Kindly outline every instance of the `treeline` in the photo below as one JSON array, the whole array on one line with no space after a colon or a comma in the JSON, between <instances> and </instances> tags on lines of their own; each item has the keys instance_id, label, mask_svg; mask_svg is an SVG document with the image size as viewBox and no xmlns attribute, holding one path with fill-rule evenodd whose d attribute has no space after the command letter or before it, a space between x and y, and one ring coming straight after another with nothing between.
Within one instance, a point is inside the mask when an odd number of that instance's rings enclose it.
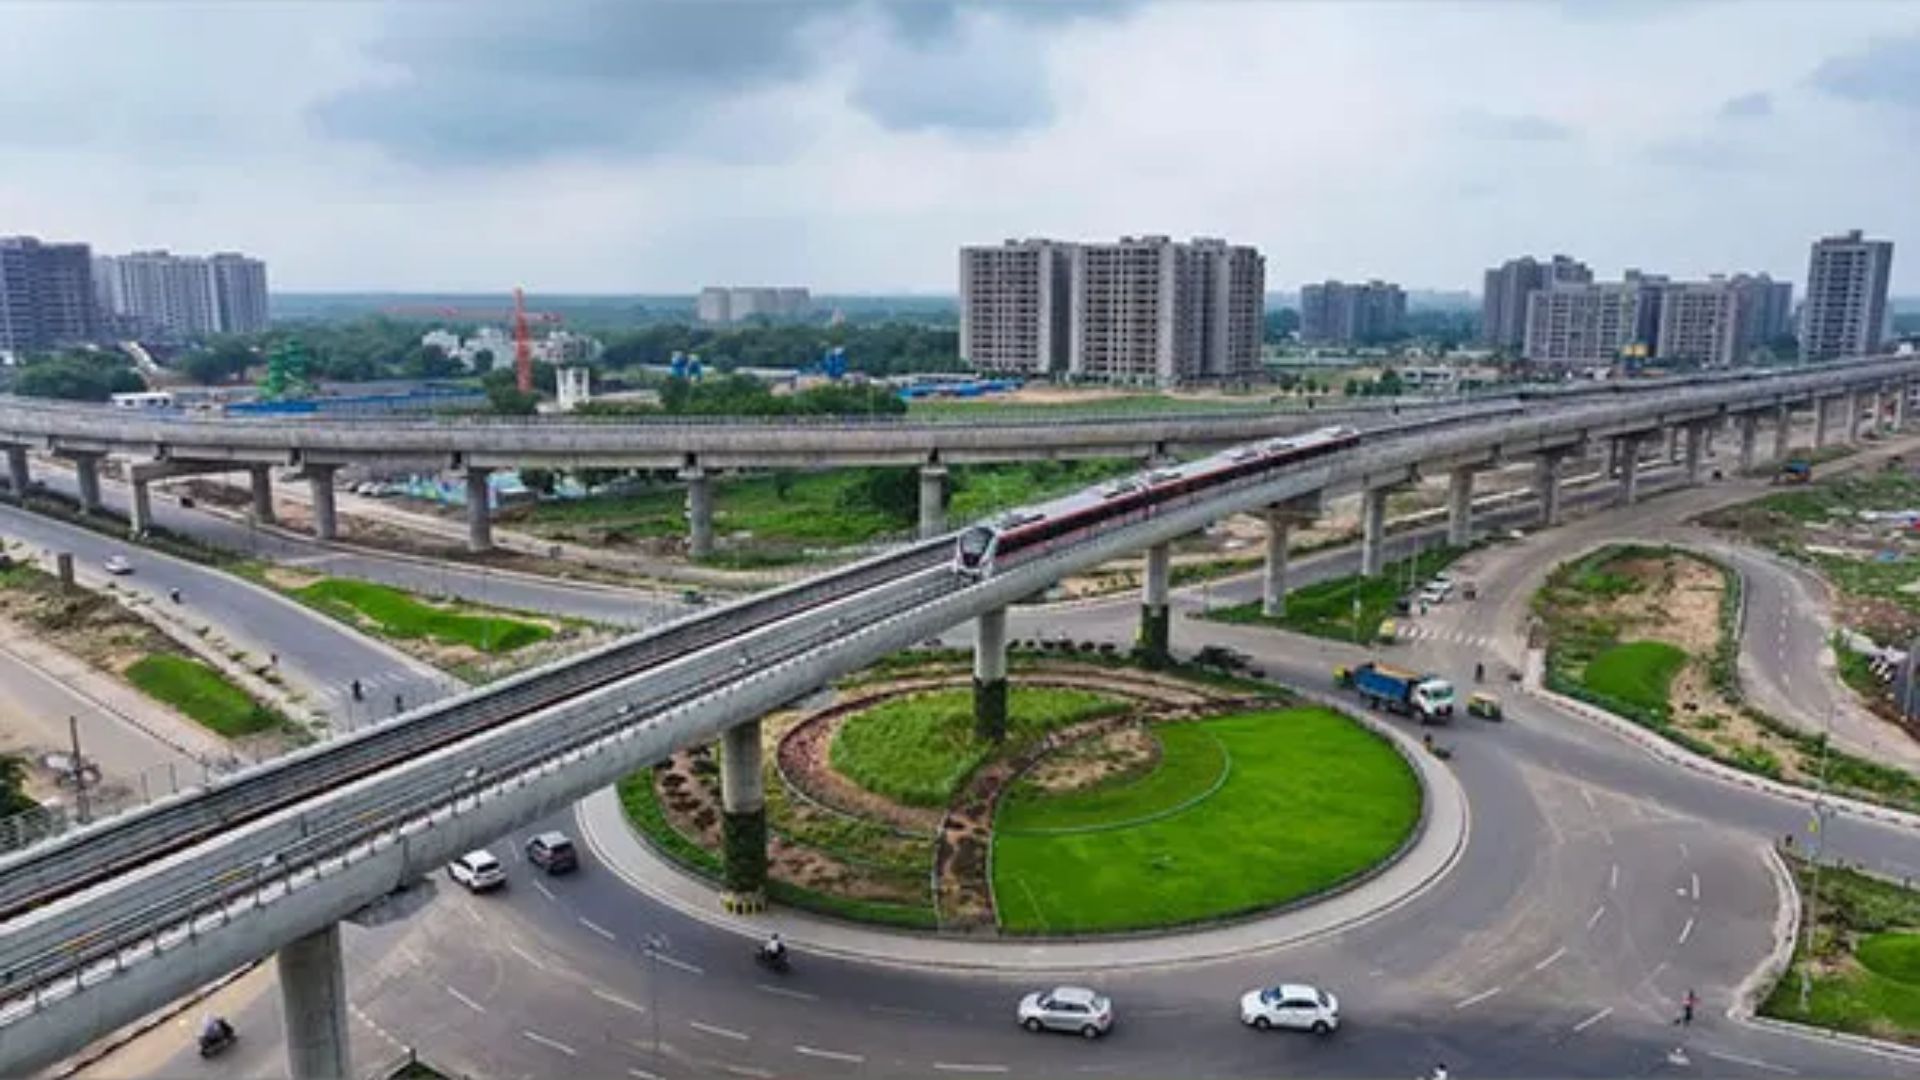
<instances>
[{"instance_id":1,"label":"treeline","mask_svg":"<svg viewBox=\"0 0 1920 1080\"><path fill-rule=\"evenodd\" d=\"M783 416L832 415L896 415L906 413L906 404L887 387L863 383L826 383L788 394L775 394L769 386L748 376L731 373L695 382L684 378L670 378L659 388L659 406L612 401L592 401L578 410L589 415Z\"/></svg>"},{"instance_id":2,"label":"treeline","mask_svg":"<svg viewBox=\"0 0 1920 1080\"><path fill-rule=\"evenodd\" d=\"M926 372L953 372L966 370L958 356L958 329L894 322L870 326L753 325L734 328L713 328L682 324L659 324L611 338L600 362L611 369L668 364L674 353L698 354L705 368L726 371L743 367L800 369L817 363L829 348L844 347L849 370L877 376Z\"/></svg>"},{"instance_id":3,"label":"treeline","mask_svg":"<svg viewBox=\"0 0 1920 1080\"><path fill-rule=\"evenodd\" d=\"M26 396L88 402L107 402L112 394L143 391L148 387L127 356L117 351L76 350L52 354L32 355L7 372L6 387L10 392Z\"/></svg>"}]
</instances>

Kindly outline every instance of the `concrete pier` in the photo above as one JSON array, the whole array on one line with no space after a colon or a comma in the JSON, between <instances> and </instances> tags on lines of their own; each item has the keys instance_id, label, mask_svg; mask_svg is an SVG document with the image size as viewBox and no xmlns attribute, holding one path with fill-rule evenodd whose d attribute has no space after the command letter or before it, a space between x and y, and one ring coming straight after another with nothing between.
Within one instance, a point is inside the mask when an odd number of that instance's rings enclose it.
<instances>
[{"instance_id":1,"label":"concrete pier","mask_svg":"<svg viewBox=\"0 0 1920 1080\"><path fill-rule=\"evenodd\" d=\"M1704 422L1696 422L1687 425L1685 431L1685 466L1687 479L1690 484L1697 484L1701 481L1705 446L1708 434L1708 424Z\"/></svg>"},{"instance_id":2,"label":"concrete pier","mask_svg":"<svg viewBox=\"0 0 1920 1080\"><path fill-rule=\"evenodd\" d=\"M974 713L976 737L985 741L999 742L1004 739L1007 725L1008 690L1007 681L1007 624L1005 607L982 613L977 619L974 664Z\"/></svg>"},{"instance_id":3,"label":"concrete pier","mask_svg":"<svg viewBox=\"0 0 1920 1080\"><path fill-rule=\"evenodd\" d=\"M1671 425L1666 429L1667 443L1666 452L1668 462L1678 464L1682 459L1682 433L1680 425Z\"/></svg>"},{"instance_id":4,"label":"concrete pier","mask_svg":"<svg viewBox=\"0 0 1920 1080\"><path fill-rule=\"evenodd\" d=\"M1904 384L1898 384L1893 389L1892 413L1890 421L1893 431L1903 430L1909 395L1909 387Z\"/></svg>"},{"instance_id":5,"label":"concrete pier","mask_svg":"<svg viewBox=\"0 0 1920 1080\"><path fill-rule=\"evenodd\" d=\"M1463 548L1471 544L1472 530L1472 504L1475 469L1463 466L1451 470L1449 480L1448 517L1448 544L1456 548Z\"/></svg>"},{"instance_id":6,"label":"concrete pier","mask_svg":"<svg viewBox=\"0 0 1920 1080\"><path fill-rule=\"evenodd\" d=\"M686 484L686 511L689 538L688 553L692 559L705 558L713 552L712 502L711 481L705 470L696 466L681 471L680 477Z\"/></svg>"},{"instance_id":7,"label":"concrete pier","mask_svg":"<svg viewBox=\"0 0 1920 1080\"><path fill-rule=\"evenodd\" d=\"M757 718L725 729L721 742L721 764L724 904L732 911L756 911L764 906L768 864L761 721Z\"/></svg>"},{"instance_id":8,"label":"concrete pier","mask_svg":"<svg viewBox=\"0 0 1920 1080\"><path fill-rule=\"evenodd\" d=\"M465 474L468 526L467 551L476 553L488 551L492 548L491 529L491 506L489 479L492 469L483 467L469 467Z\"/></svg>"},{"instance_id":9,"label":"concrete pier","mask_svg":"<svg viewBox=\"0 0 1920 1080\"><path fill-rule=\"evenodd\" d=\"M1776 407L1774 421L1774 437L1773 458L1776 465L1787 460L1791 453L1793 417L1793 408L1787 404Z\"/></svg>"},{"instance_id":10,"label":"concrete pier","mask_svg":"<svg viewBox=\"0 0 1920 1080\"><path fill-rule=\"evenodd\" d=\"M1813 442L1813 449L1823 448L1828 444L1830 429L1830 415L1832 411L1833 399L1824 397L1814 397L1815 426Z\"/></svg>"},{"instance_id":11,"label":"concrete pier","mask_svg":"<svg viewBox=\"0 0 1920 1080\"><path fill-rule=\"evenodd\" d=\"M99 470L100 454L78 454L71 457L76 472L78 497L81 510L85 513L97 513L101 508Z\"/></svg>"},{"instance_id":12,"label":"concrete pier","mask_svg":"<svg viewBox=\"0 0 1920 1080\"><path fill-rule=\"evenodd\" d=\"M344 1080L351 1075L348 1037L348 1009L339 923L331 924L279 949L277 963L287 1047L289 1074L294 1080Z\"/></svg>"},{"instance_id":13,"label":"concrete pier","mask_svg":"<svg viewBox=\"0 0 1920 1080\"><path fill-rule=\"evenodd\" d=\"M1163 665L1170 656L1170 619L1169 596L1171 561L1170 547L1166 542L1150 547L1146 553L1142 601L1142 620L1140 636L1140 650L1143 661L1149 666Z\"/></svg>"},{"instance_id":14,"label":"concrete pier","mask_svg":"<svg viewBox=\"0 0 1920 1080\"><path fill-rule=\"evenodd\" d=\"M1367 488L1363 493L1361 555L1361 575L1369 577L1378 576L1384 563L1386 504L1389 489L1385 487Z\"/></svg>"},{"instance_id":15,"label":"concrete pier","mask_svg":"<svg viewBox=\"0 0 1920 1080\"><path fill-rule=\"evenodd\" d=\"M1858 393L1850 389L1843 395L1842 404L1844 421L1841 431L1842 444L1851 445L1858 441L1860 421L1860 405Z\"/></svg>"},{"instance_id":16,"label":"concrete pier","mask_svg":"<svg viewBox=\"0 0 1920 1080\"><path fill-rule=\"evenodd\" d=\"M1869 437L1877 437L1882 428L1885 408L1884 396L1881 389L1876 388L1868 394L1868 420L1866 430Z\"/></svg>"},{"instance_id":17,"label":"concrete pier","mask_svg":"<svg viewBox=\"0 0 1920 1080\"><path fill-rule=\"evenodd\" d=\"M922 539L927 539L940 535L946 531L946 491L947 469L938 465L925 465L919 471L919 493L918 536Z\"/></svg>"},{"instance_id":18,"label":"concrete pier","mask_svg":"<svg viewBox=\"0 0 1920 1080\"><path fill-rule=\"evenodd\" d=\"M137 538L148 533L152 527L152 517L150 491L150 482L136 478L132 484L132 498L130 506L129 527L130 535Z\"/></svg>"},{"instance_id":19,"label":"concrete pier","mask_svg":"<svg viewBox=\"0 0 1920 1080\"><path fill-rule=\"evenodd\" d=\"M1268 509L1265 516L1267 529L1262 598L1262 613L1270 618L1284 615L1287 589L1289 535L1294 515L1285 510L1277 507Z\"/></svg>"},{"instance_id":20,"label":"concrete pier","mask_svg":"<svg viewBox=\"0 0 1920 1080\"><path fill-rule=\"evenodd\" d=\"M1638 470L1640 451L1640 436L1618 436L1620 466L1619 475L1621 505L1631 505L1637 501Z\"/></svg>"},{"instance_id":21,"label":"concrete pier","mask_svg":"<svg viewBox=\"0 0 1920 1080\"><path fill-rule=\"evenodd\" d=\"M25 496L31 485L31 477L26 446L8 445L6 451L9 479L13 496L16 501L24 501Z\"/></svg>"},{"instance_id":22,"label":"concrete pier","mask_svg":"<svg viewBox=\"0 0 1920 1080\"><path fill-rule=\"evenodd\" d=\"M1549 452L1537 455L1535 467L1535 486L1540 508L1539 523L1543 526L1554 526L1560 524L1561 510L1561 470L1564 453Z\"/></svg>"},{"instance_id":23,"label":"concrete pier","mask_svg":"<svg viewBox=\"0 0 1920 1080\"><path fill-rule=\"evenodd\" d=\"M321 540L333 540L337 535L337 519L334 482L337 466L327 465L309 465L304 468L310 487L314 536Z\"/></svg>"},{"instance_id":24,"label":"concrete pier","mask_svg":"<svg viewBox=\"0 0 1920 1080\"><path fill-rule=\"evenodd\" d=\"M253 516L256 522L262 524L273 524L276 520L273 498L271 468L265 465L254 465L249 468Z\"/></svg>"},{"instance_id":25,"label":"concrete pier","mask_svg":"<svg viewBox=\"0 0 1920 1080\"><path fill-rule=\"evenodd\" d=\"M1756 464L1759 413L1744 413L1738 419L1740 442L1739 446L1738 469L1742 474L1751 471Z\"/></svg>"}]
</instances>

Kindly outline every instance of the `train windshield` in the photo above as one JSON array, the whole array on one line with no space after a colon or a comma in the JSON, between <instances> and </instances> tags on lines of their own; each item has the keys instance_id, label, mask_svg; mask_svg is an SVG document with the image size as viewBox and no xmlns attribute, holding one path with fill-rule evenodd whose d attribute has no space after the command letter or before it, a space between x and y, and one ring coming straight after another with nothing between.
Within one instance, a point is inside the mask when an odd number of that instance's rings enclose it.
<instances>
[{"instance_id":1,"label":"train windshield","mask_svg":"<svg viewBox=\"0 0 1920 1080\"><path fill-rule=\"evenodd\" d=\"M975 527L963 532L958 541L958 552L962 564L968 566L978 566L986 554L994 538L994 531L985 527Z\"/></svg>"}]
</instances>

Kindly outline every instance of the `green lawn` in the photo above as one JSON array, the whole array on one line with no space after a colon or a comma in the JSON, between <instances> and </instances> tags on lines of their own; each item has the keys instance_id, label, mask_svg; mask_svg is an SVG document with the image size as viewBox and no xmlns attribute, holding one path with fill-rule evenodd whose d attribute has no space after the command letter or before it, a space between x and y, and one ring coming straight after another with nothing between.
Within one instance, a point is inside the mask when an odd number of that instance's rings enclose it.
<instances>
[{"instance_id":1,"label":"green lawn","mask_svg":"<svg viewBox=\"0 0 1920 1080\"><path fill-rule=\"evenodd\" d=\"M1668 707L1670 682L1688 660L1685 651L1667 642L1653 641L1634 641L1614 645L1597 654L1586 667L1583 677L1585 684L1597 693L1664 715Z\"/></svg>"},{"instance_id":2,"label":"green lawn","mask_svg":"<svg viewBox=\"0 0 1920 1080\"><path fill-rule=\"evenodd\" d=\"M1270 412L1278 408L1268 402L1265 395L1239 398L1189 399L1154 393L1141 393L1109 397L1090 397L1083 401L1039 402L1021 402L991 397L976 399L918 399L909 403L909 419L964 420L1002 420L1087 418L1111 416L1133 416L1175 413ZM1304 408L1301 401L1291 407Z\"/></svg>"},{"instance_id":3,"label":"green lawn","mask_svg":"<svg viewBox=\"0 0 1920 1080\"><path fill-rule=\"evenodd\" d=\"M931 691L894 699L849 718L832 742L829 761L837 771L869 790L914 806L944 806L977 766L995 751L995 745L974 738L973 691L966 688ZM1109 696L1079 689L1011 686L1009 691L1008 746L1017 746L1055 728L1125 709L1125 704Z\"/></svg>"},{"instance_id":4,"label":"green lawn","mask_svg":"<svg viewBox=\"0 0 1920 1080\"><path fill-rule=\"evenodd\" d=\"M1153 770L1131 779L1069 794L1051 795L1030 784L1019 784L1003 798L994 821L995 834L1001 836L1024 832L1057 832L1104 828L1172 810L1204 796L1230 774L1230 759L1224 744L1202 724L1171 724L1158 727L1153 733L1161 748L1161 757Z\"/></svg>"},{"instance_id":5,"label":"green lawn","mask_svg":"<svg viewBox=\"0 0 1920 1080\"><path fill-rule=\"evenodd\" d=\"M1820 872L1820 901L1816 909L1815 947L1821 963L1815 967L1806 1009L1800 1007L1801 972L1805 969L1805 937L1798 942L1790 968L1760 1007L1761 1015L1920 1045L1920 892L1864 875L1829 867ZM1804 891L1810 883L1805 865L1796 863L1796 884Z\"/></svg>"},{"instance_id":6,"label":"green lawn","mask_svg":"<svg viewBox=\"0 0 1920 1080\"><path fill-rule=\"evenodd\" d=\"M1407 591L1408 567L1406 559L1384 565L1380 576L1370 578L1354 575L1326 580L1288 593L1285 613L1276 619L1264 615L1258 602L1216 609L1207 617L1229 623L1273 625L1309 635L1349 642L1371 639L1383 619L1394 616L1394 602ZM1465 549L1438 547L1419 553L1412 575L1416 585L1424 585L1427 579L1456 560ZM1357 624L1355 620L1355 597L1359 600Z\"/></svg>"},{"instance_id":7,"label":"green lawn","mask_svg":"<svg viewBox=\"0 0 1920 1080\"><path fill-rule=\"evenodd\" d=\"M444 644L468 646L490 654L505 654L552 636L552 629L542 624L496 615L473 613L472 609L429 604L405 592L382 585L342 578L327 578L293 591L293 595L307 604L352 624L370 621L386 636L404 639L427 639Z\"/></svg>"},{"instance_id":8,"label":"green lawn","mask_svg":"<svg viewBox=\"0 0 1920 1080\"><path fill-rule=\"evenodd\" d=\"M126 678L147 694L172 706L216 733L228 737L242 736L275 727L284 721L277 712L259 704L214 669L198 661L169 654L153 654L135 662L125 672Z\"/></svg>"},{"instance_id":9,"label":"green lawn","mask_svg":"<svg viewBox=\"0 0 1920 1080\"><path fill-rule=\"evenodd\" d=\"M1321 891L1390 857L1417 823L1421 795L1411 768L1387 742L1337 713L1315 707L1252 713L1160 729L1177 780L1157 784L1144 780L1114 790L1134 793L1132 799L1097 793L1061 797L1059 823L1079 827L1110 821L1121 827L1057 835L995 832L993 876L1001 928L1011 932L1098 933L1161 927L1250 912ZM1125 826L1183 801L1173 796L1194 791L1207 767L1199 740L1171 734L1187 726L1218 741L1232 760L1227 780L1212 796L1172 814ZM1030 829L1053 826L1043 806L1023 798L1009 805L1016 823Z\"/></svg>"}]
</instances>

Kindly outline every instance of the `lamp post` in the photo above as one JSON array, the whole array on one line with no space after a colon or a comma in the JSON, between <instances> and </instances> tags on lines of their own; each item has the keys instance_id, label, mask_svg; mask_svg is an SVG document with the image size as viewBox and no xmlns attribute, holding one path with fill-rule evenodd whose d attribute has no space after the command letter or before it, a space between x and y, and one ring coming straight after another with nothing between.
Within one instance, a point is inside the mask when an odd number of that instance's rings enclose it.
<instances>
[{"instance_id":1,"label":"lamp post","mask_svg":"<svg viewBox=\"0 0 1920 1080\"><path fill-rule=\"evenodd\" d=\"M1814 805L1814 815L1809 825L1813 835L1809 851L1811 886L1808 892L1806 926L1799 989L1799 1004L1803 1015L1808 1010L1811 987L1811 969L1814 957L1814 937L1817 918L1821 866L1820 858L1824 848L1827 825L1834 813L1827 800L1827 782L1828 746L1832 738L1833 716L1829 712L1827 728L1821 742L1818 796Z\"/></svg>"},{"instance_id":2,"label":"lamp post","mask_svg":"<svg viewBox=\"0 0 1920 1080\"><path fill-rule=\"evenodd\" d=\"M659 1028L659 956L668 949L668 941L664 934L650 933L643 938L643 947L648 960L649 1010L652 1052L657 1063L661 1057L661 1046Z\"/></svg>"}]
</instances>

